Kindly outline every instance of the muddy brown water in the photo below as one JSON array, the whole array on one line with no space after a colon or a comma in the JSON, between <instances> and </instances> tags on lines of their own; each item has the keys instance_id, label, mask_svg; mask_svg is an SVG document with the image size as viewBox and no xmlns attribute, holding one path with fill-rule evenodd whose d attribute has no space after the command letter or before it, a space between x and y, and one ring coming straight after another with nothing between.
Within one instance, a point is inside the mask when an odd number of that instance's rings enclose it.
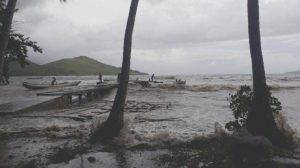
<instances>
[{"instance_id":1,"label":"muddy brown water","mask_svg":"<svg viewBox=\"0 0 300 168\"><path fill-rule=\"evenodd\" d=\"M68 167L149 167L157 167L156 158L163 154L168 153L168 150L160 149L150 150L146 147L139 150L129 150L133 146L143 144L171 144L214 132L214 123L218 122L223 125L232 119L232 113L228 107L227 95L234 92L236 87L242 84L240 80L250 81L248 76L229 76L225 77L215 76L197 76L195 77L187 77L187 83L195 82L185 87L174 87L168 78L164 85L156 85L150 88L144 88L137 85L131 84L129 88L125 116L126 127L122 136L117 139L115 143L123 145L120 151L119 147L107 149L104 145L90 146L87 142L92 127L98 123L105 121L111 108L115 93L113 92L97 100L63 109L42 111L34 111L27 113L0 117L0 166L5 168L37 165L41 167L55 167L59 168ZM283 104L284 113L293 129L299 130L299 99L295 99L299 96L300 91L297 87L288 89L279 87L274 93ZM6 87L1 91L0 100L2 104L10 101L33 97L36 93L16 85ZM275 77L272 82L284 83L284 87L289 87L290 80L282 81L287 77ZM55 159L58 153L69 157L66 159ZM293 87L298 85L300 81L291 79ZM89 84L89 77L81 77L86 80L82 84Z\"/></svg>"}]
</instances>

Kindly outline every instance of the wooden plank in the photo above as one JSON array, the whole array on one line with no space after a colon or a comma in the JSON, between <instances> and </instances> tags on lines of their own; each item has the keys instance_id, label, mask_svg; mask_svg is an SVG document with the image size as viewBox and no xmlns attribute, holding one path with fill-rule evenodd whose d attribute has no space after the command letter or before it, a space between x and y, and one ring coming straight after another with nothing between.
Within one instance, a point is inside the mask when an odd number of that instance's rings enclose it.
<instances>
[{"instance_id":1,"label":"wooden plank","mask_svg":"<svg viewBox=\"0 0 300 168\"><path fill-rule=\"evenodd\" d=\"M50 96L52 97L28 98L30 99L16 101L2 104L0 104L0 116L3 115L15 114L33 111L41 111L45 110L62 108L66 106L67 102L67 100L60 96L56 97Z\"/></svg>"}]
</instances>

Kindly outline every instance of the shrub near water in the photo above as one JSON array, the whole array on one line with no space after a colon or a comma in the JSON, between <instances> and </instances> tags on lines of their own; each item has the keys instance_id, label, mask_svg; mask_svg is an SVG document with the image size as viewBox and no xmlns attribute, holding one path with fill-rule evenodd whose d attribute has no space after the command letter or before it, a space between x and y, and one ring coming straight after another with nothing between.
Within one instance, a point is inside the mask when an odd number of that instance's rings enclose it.
<instances>
[{"instance_id":1,"label":"shrub near water","mask_svg":"<svg viewBox=\"0 0 300 168\"><path fill-rule=\"evenodd\" d=\"M246 86L241 86L241 88L234 94L230 94L230 96L228 99L230 102L230 108L233 112L234 120L229 122L224 127L230 131L238 131L246 126L246 122L250 109L251 111L253 99L254 96L250 86ZM271 92L269 87L268 95L269 93L269 103L271 107L271 110L273 114L277 114L282 110L281 103L276 97L272 96Z\"/></svg>"}]
</instances>

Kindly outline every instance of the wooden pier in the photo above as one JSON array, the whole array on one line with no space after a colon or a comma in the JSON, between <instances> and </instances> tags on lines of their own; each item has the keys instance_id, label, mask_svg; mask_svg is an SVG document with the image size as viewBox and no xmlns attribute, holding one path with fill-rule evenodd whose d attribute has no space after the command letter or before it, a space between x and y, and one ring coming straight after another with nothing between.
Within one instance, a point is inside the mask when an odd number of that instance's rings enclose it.
<instances>
[{"instance_id":1,"label":"wooden pier","mask_svg":"<svg viewBox=\"0 0 300 168\"><path fill-rule=\"evenodd\" d=\"M2 115L6 115L19 114L32 111L37 111L37 110L41 111L45 110L54 109L64 108L66 106L65 102L67 101L62 98L63 97L57 96L50 96L38 97L34 97L30 96L32 97L28 97L25 99L15 100L0 104L0 116Z\"/></svg>"},{"instance_id":2,"label":"wooden pier","mask_svg":"<svg viewBox=\"0 0 300 168\"><path fill-rule=\"evenodd\" d=\"M83 100L83 96L84 97L88 100L99 97L100 95L105 93L113 89L118 87L119 84L100 84L102 85L93 86L89 86L81 88L71 88L68 90L60 90L37 93L37 96L59 96L66 100L67 100L67 104L70 104L74 103L73 98L74 96L79 98L75 99L76 100L77 100L79 104L81 104Z\"/></svg>"},{"instance_id":3,"label":"wooden pier","mask_svg":"<svg viewBox=\"0 0 300 168\"><path fill-rule=\"evenodd\" d=\"M10 101L0 102L0 115L13 115L18 114L35 111L41 111L53 109L58 109L65 108L75 103L81 104L83 101L87 101L101 96L118 87L119 84L114 83L110 84L103 84L95 86L82 86L78 87L64 88L60 90L56 90L41 92L27 96L29 97L18 99L13 99Z\"/></svg>"}]
</instances>

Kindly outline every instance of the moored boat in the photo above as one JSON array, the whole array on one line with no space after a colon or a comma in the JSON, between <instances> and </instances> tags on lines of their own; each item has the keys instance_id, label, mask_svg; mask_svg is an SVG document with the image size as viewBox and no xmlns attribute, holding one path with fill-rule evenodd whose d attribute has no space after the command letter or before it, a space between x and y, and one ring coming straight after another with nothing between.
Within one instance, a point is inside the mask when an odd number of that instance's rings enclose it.
<instances>
[{"instance_id":1,"label":"moored boat","mask_svg":"<svg viewBox=\"0 0 300 168\"><path fill-rule=\"evenodd\" d=\"M175 83L173 84L181 85L185 85L186 83L186 81L184 80L176 79Z\"/></svg>"},{"instance_id":2,"label":"moored boat","mask_svg":"<svg viewBox=\"0 0 300 168\"><path fill-rule=\"evenodd\" d=\"M72 82L67 82L59 83L55 85L47 84L37 84L25 82L24 81L22 85L25 87L25 88L33 90L43 89L55 87L73 86L75 86L79 85L81 81L76 81Z\"/></svg>"}]
</instances>

